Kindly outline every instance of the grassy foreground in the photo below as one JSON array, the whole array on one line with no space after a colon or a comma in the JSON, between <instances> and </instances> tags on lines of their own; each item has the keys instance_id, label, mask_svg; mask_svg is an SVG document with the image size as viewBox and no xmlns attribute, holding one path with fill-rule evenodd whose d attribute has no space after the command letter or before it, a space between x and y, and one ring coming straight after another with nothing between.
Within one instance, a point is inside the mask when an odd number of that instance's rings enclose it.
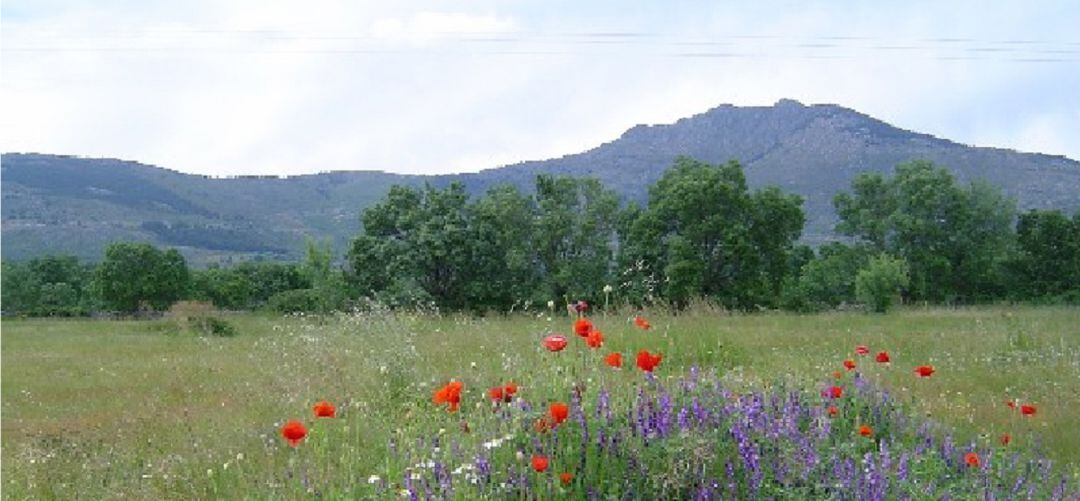
<instances>
[{"instance_id":1,"label":"grassy foreground","mask_svg":"<svg viewBox=\"0 0 1080 501\"><path fill-rule=\"evenodd\" d=\"M830 383L845 357L855 359L863 379L886 390L912 415L942 425L958 443L997 448L1002 433L1012 434L1011 448L1045 454L1076 489L1080 461L1080 309L1048 308L909 309L883 316L840 313L807 316L783 314L729 315L702 307L678 316L646 311L652 330L635 329L629 311L591 317L606 338L602 349L590 352L572 331L570 318L545 312L502 318L418 315L363 315L322 318L247 315L228 317L241 333L233 338L206 338L183 332L172 321L5 320L2 325L2 473L4 498L238 498L297 497L314 494L352 498L400 491L407 466L419 451L478 447L506 434L528 434L532 420L551 401L571 402L576 387L587 407L606 389L615 407L633 404L635 393L648 386L632 360L640 348L664 353L655 380L675 381L694 367L716 372L724 386L737 394L779 387L815 393ZM494 419L486 389L509 381L517 382L522 406L508 424ZM432 392L451 378L464 382L461 411L451 414L431 403ZM289 448L278 432L286 419L305 420L311 433L298 448ZM561 353L546 352L539 341L552 331L567 335L571 345ZM324 398L338 405L337 419L312 419L311 405ZM1010 398L1037 405L1037 415L1023 419L1004 404ZM619 372L603 365L602 357L613 350L623 352L627 364ZM926 363L938 369L932 378L917 379L911 369ZM518 439L526 447L562 450L528 437ZM877 350L889 350L891 366L873 363ZM560 456L552 456L554 474L573 466ZM852 354L857 343L871 347L869 358ZM511 452L503 461L522 461Z\"/></svg>"}]
</instances>

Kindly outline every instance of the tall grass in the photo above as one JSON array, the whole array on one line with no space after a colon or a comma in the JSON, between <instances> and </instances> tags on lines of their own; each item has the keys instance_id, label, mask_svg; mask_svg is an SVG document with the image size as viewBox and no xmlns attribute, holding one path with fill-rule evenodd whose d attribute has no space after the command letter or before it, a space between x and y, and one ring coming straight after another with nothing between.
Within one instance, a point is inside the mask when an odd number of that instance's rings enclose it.
<instances>
[{"instance_id":1,"label":"tall grass","mask_svg":"<svg viewBox=\"0 0 1080 501\"><path fill-rule=\"evenodd\" d=\"M602 350L590 351L573 335L567 315L542 309L506 317L389 313L319 317L229 316L239 334L229 338L197 336L168 320L136 322L23 320L3 322L3 497L33 497L139 498L361 496L434 490L448 477L458 498L521 493L511 479L545 491L663 492L679 497L708 491L708 479L725 477L728 463L740 479L749 479L730 420L675 433L646 447L627 436L622 450L635 453L612 458L597 450L596 430L635 432L629 422L606 423L596 415L602 392L614 416L658 406L665 392L675 416L695 395L680 393L693 366L715 391L704 398L738 416L750 402L794 395L793 414L812 422L825 404L817 394L857 343L891 352L889 368L860 357L857 371L867 388L860 409L891 408L910 421L884 420L885 443L906 449L928 432L940 450L947 435L956 450L1000 451L999 435L1009 432L1014 440L1004 451L1074 481L1080 470L1080 436L1073 430L1080 414L1080 309L1064 308L909 309L886 315L835 313L815 315L767 314L741 315L697 307L677 316L645 311L654 328L646 332L632 326L630 310L591 316L607 340ZM566 402L588 421L572 421L544 435L532 427L552 400ZM465 383L461 411L450 414L430 402L433 390L452 378ZM311 435L295 450L284 443L277 431L287 418L307 422ZM521 387L515 403L495 408L485 395L486 389L513 380ZM633 366L633 354L644 348L665 354L651 382ZM818 444L844 464L848 448L869 446L849 433ZM785 487L768 474L762 485L793 489L787 495L833 496L837 493L815 482ZM481 489L466 478L483 452L496 480ZM572 344L562 353L545 352L539 340L553 330L568 335ZM324 398L339 406L338 418L314 420L310 406ZM542 477L528 469L528 456L540 452L552 457L552 471ZM1037 415L1023 419L1004 405L1008 398L1037 404ZM610 351L623 351L628 366L616 372L600 360ZM640 476L643 467L660 483L645 485L603 483ZM939 371L930 379L915 378L912 367L932 363ZM584 429L593 433L583 461L578 445ZM850 410L832 431L866 417ZM556 478L564 470L576 473L576 481L565 488ZM955 479L964 469L920 473L930 478L942 472ZM751 494L752 482L733 487L743 496ZM721 403L718 394L745 396ZM853 375L843 374L843 384L854 387ZM985 475L998 474L996 458ZM1043 487L1049 496L1057 484L1049 481ZM956 484L963 494L975 484ZM806 478L825 478L815 469ZM712 495L726 495L725 484Z\"/></svg>"}]
</instances>

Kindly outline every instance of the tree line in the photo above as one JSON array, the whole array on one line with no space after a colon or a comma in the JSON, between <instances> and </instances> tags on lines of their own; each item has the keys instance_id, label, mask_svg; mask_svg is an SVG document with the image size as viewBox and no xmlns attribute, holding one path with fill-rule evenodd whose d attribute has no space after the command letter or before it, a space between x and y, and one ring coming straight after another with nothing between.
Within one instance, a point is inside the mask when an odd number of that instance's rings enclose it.
<instances>
[{"instance_id":1,"label":"tree line","mask_svg":"<svg viewBox=\"0 0 1080 501\"><path fill-rule=\"evenodd\" d=\"M361 212L363 229L340 260L325 246L310 241L302 263L250 262L227 268L189 269L178 251L157 249L148 244L121 242L110 245L97 267L63 256L48 256L21 263L3 263L3 309L6 315L81 315L96 311L159 310L180 299L208 300L221 308L239 310L266 308L278 311L329 311L377 303L388 307L483 311L509 311L580 299L596 304L660 304L680 308L698 299L736 310L783 309L811 311L858 304L882 312L898 300L908 303L965 304L1002 300L1080 303L1080 214L1034 210L1018 215L1013 201L985 183L959 184L947 170L921 160L898 165L891 176L865 172L834 200L842 240L813 249L798 243L804 222L801 198L774 187L751 191L738 162L714 165L682 157L649 189L648 204L621 206L615 193L594 179L539 175L533 193L526 194L511 186L496 186L480 197L471 197L460 183L443 188L394 186L381 202Z\"/></svg>"}]
</instances>

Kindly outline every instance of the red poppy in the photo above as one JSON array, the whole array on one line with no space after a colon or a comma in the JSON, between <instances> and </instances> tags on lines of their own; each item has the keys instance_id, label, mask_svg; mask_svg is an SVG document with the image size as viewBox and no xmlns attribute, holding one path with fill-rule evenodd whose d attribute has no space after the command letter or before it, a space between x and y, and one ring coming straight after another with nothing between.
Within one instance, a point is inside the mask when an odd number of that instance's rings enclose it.
<instances>
[{"instance_id":1,"label":"red poppy","mask_svg":"<svg viewBox=\"0 0 1080 501\"><path fill-rule=\"evenodd\" d=\"M1006 404L1010 409L1015 410L1016 408L1016 402L1012 400L1008 400L1007 402L1006 400Z\"/></svg>"},{"instance_id":2,"label":"red poppy","mask_svg":"<svg viewBox=\"0 0 1080 501\"><path fill-rule=\"evenodd\" d=\"M980 464L980 459L978 455L974 452L970 452L965 455L965 462L968 466L973 467L978 467Z\"/></svg>"},{"instance_id":3,"label":"red poppy","mask_svg":"<svg viewBox=\"0 0 1080 501\"><path fill-rule=\"evenodd\" d=\"M551 418L553 426L559 424L568 418L569 410L568 406L564 403L558 402L550 404L549 410L549 414Z\"/></svg>"},{"instance_id":4,"label":"red poppy","mask_svg":"<svg viewBox=\"0 0 1080 501\"><path fill-rule=\"evenodd\" d=\"M829 388L828 396L834 399L841 398L843 393L843 388L839 386L833 386Z\"/></svg>"},{"instance_id":5,"label":"red poppy","mask_svg":"<svg viewBox=\"0 0 1080 501\"><path fill-rule=\"evenodd\" d=\"M582 313L588 310L589 305L586 301L580 300L574 304L574 308L578 313Z\"/></svg>"},{"instance_id":6,"label":"red poppy","mask_svg":"<svg viewBox=\"0 0 1080 501\"><path fill-rule=\"evenodd\" d=\"M834 371L833 374L834 378L838 379L842 378L843 374L841 371Z\"/></svg>"},{"instance_id":7,"label":"red poppy","mask_svg":"<svg viewBox=\"0 0 1080 501\"><path fill-rule=\"evenodd\" d=\"M635 325L643 330L647 330L651 328L651 325L648 320L641 316L635 316L634 321Z\"/></svg>"},{"instance_id":8,"label":"red poppy","mask_svg":"<svg viewBox=\"0 0 1080 501\"><path fill-rule=\"evenodd\" d=\"M574 329L576 334L581 337L587 337L589 333L593 331L594 327L591 321L585 318L580 318L575 321L574 325Z\"/></svg>"},{"instance_id":9,"label":"red poppy","mask_svg":"<svg viewBox=\"0 0 1080 501\"><path fill-rule=\"evenodd\" d=\"M613 352L605 357L605 363L610 366L614 368L622 368L623 359L622 354L618 352Z\"/></svg>"},{"instance_id":10,"label":"red poppy","mask_svg":"<svg viewBox=\"0 0 1080 501\"><path fill-rule=\"evenodd\" d=\"M1035 406L1029 405L1021 405L1020 408L1022 415L1029 416L1036 414L1037 410Z\"/></svg>"},{"instance_id":11,"label":"red poppy","mask_svg":"<svg viewBox=\"0 0 1080 501\"><path fill-rule=\"evenodd\" d=\"M537 472L542 473L547 470L549 465L549 461L547 457L542 455L534 455L531 460L533 469Z\"/></svg>"},{"instance_id":12,"label":"red poppy","mask_svg":"<svg viewBox=\"0 0 1080 501\"><path fill-rule=\"evenodd\" d=\"M880 351L876 356L875 360L879 363L890 363L890 357L887 351Z\"/></svg>"},{"instance_id":13,"label":"red poppy","mask_svg":"<svg viewBox=\"0 0 1080 501\"><path fill-rule=\"evenodd\" d=\"M282 427L281 432L282 436L287 440L290 446L295 447L307 436L307 429L301 422L294 420L290 420Z\"/></svg>"},{"instance_id":14,"label":"red poppy","mask_svg":"<svg viewBox=\"0 0 1080 501\"><path fill-rule=\"evenodd\" d=\"M504 402L508 403L512 401L513 396L517 390L517 385L511 382L506 384L505 386L501 386L490 388L488 394L490 399L496 402Z\"/></svg>"},{"instance_id":15,"label":"red poppy","mask_svg":"<svg viewBox=\"0 0 1080 501\"><path fill-rule=\"evenodd\" d=\"M845 359L843 363L844 367L849 371L854 370L856 367L856 363L851 359Z\"/></svg>"},{"instance_id":16,"label":"red poppy","mask_svg":"<svg viewBox=\"0 0 1080 501\"><path fill-rule=\"evenodd\" d=\"M935 371L934 367L929 365L923 365L915 368L914 371L919 377L930 377Z\"/></svg>"},{"instance_id":17,"label":"red poppy","mask_svg":"<svg viewBox=\"0 0 1080 501\"><path fill-rule=\"evenodd\" d=\"M600 348L603 344L604 339L603 335L600 331L593 331L589 332L586 338L586 342L588 347L594 349Z\"/></svg>"},{"instance_id":18,"label":"red poppy","mask_svg":"<svg viewBox=\"0 0 1080 501\"><path fill-rule=\"evenodd\" d=\"M859 434L864 437L869 437L873 435L873 429L869 426L864 424L860 426L859 430Z\"/></svg>"},{"instance_id":19,"label":"red poppy","mask_svg":"<svg viewBox=\"0 0 1080 501\"><path fill-rule=\"evenodd\" d=\"M1007 446L1011 441L1011 435L1008 433L1006 433L1001 436L1000 441L1000 442L1003 446Z\"/></svg>"},{"instance_id":20,"label":"red poppy","mask_svg":"<svg viewBox=\"0 0 1080 501\"><path fill-rule=\"evenodd\" d=\"M839 412L838 408L834 406L829 406L827 410L828 415L831 417L836 416Z\"/></svg>"},{"instance_id":21,"label":"red poppy","mask_svg":"<svg viewBox=\"0 0 1080 501\"><path fill-rule=\"evenodd\" d=\"M325 401L321 401L316 404L313 408L313 410L315 417L327 417L331 418L335 417L336 411L335 406L330 403Z\"/></svg>"},{"instance_id":22,"label":"red poppy","mask_svg":"<svg viewBox=\"0 0 1080 501\"><path fill-rule=\"evenodd\" d=\"M544 338L542 342L545 348L552 352L557 352L563 350L567 345L567 340L564 336L552 334Z\"/></svg>"},{"instance_id":23,"label":"red poppy","mask_svg":"<svg viewBox=\"0 0 1080 501\"><path fill-rule=\"evenodd\" d=\"M563 486L568 486L572 483L573 479L573 474L569 472L564 472L560 474L560 480Z\"/></svg>"},{"instance_id":24,"label":"red poppy","mask_svg":"<svg viewBox=\"0 0 1080 501\"><path fill-rule=\"evenodd\" d=\"M433 396L433 402L437 405L448 404L448 412L457 412L460 402L460 394L464 384L458 381L452 381L436 391Z\"/></svg>"},{"instance_id":25,"label":"red poppy","mask_svg":"<svg viewBox=\"0 0 1080 501\"><path fill-rule=\"evenodd\" d=\"M642 370L646 372L652 372L660 363L662 359L661 353L653 354L646 350L642 350L637 354L636 365Z\"/></svg>"},{"instance_id":26,"label":"red poppy","mask_svg":"<svg viewBox=\"0 0 1080 501\"><path fill-rule=\"evenodd\" d=\"M869 354L870 350L867 346L863 345L857 345L855 351L856 355L864 356Z\"/></svg>"}]
</instances>

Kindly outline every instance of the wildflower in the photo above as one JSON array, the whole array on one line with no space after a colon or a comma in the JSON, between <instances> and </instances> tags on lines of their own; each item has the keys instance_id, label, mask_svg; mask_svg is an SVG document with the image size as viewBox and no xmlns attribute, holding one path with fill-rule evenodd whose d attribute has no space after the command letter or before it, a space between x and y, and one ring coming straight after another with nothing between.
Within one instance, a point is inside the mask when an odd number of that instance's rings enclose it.
<instances>
[{"instance_id":1,"label":"wildflower","mask_svg":"<svg viewBox=\"0 0 1080 501\"><path fill-rule=\"evenodd\" d=\"M1011 441L1011 435L1008 433L1004 433L1000 438L1000 443L1004 446L1008 446Z\"/></svg>"},{"instance_id":2,"label":"wildflower","mask_svg":"<svg viewBox=\"0 0 1080 501\"><path fill-rule=\"evenodd\" d=\"M1029 405L1020 405L1021 414L1025 416L1030 416L1036 414L1037 410L1035 406Z\"/></svg>"},{"instance_id":3,"label":"wildflower","mask_svg":"<svg viewBox=\"0 0 1080 501\"><path fill-rule=\"evenodd\" d=\"M553 310L555 306L555 301L551 300L550 299L547 303L547 306L549 310Z\"/></svg>"},{"instance_id":4,"label":"wildflower","mask_svg":"<svg viewBox=\"0 0 1080 501\"><path fill-rule=\"evenodd\" d=\"M614 368L622 368L622 354L618 352L613 352L605 357L605 363L610 366Z\"/></svg>"},{"instance_id":5,"label":"wildflower","mask_svg":"<svg viewBox=\"0 0 1080 501\"><path fill-rule=\"evenodd\" d=\"M568 418L569 412L569 407L564 403L558 402L550 404L549 411L553 426L559 424Z\"/></svg>"},{"instance_id":6,"label":"wildflower","mask_svg":"<svg viewBox=\"0 0 1080 501\"><path fill-rule=\"evenodd\" d=\"M829 406L827 410L828 415L831 417L838 415L839 411L837 407L835 406Z\"/></svg>"},{"instance_id":7,"label":"wildflower","mask_svg":"<svg viewBox=\"0 0 1080 501\"><path fill-rule=\"evenodd\" d=\"M843 388L839 386L833 386L829 388L829 396L834 399L841 398L843 393Z\"/></svg>"},{"instance_id":8,"label":"wildflower","mask_svg":"<svg viewBox=\"0 0 1080 501\"><path fill-rule=\"evenodd\" d=\"M980 459L978 455L974 452L970 452L965 455L964 459L966 464L971 467L978 467L980 464Z\"/></svg>"},{"instance_id":9,"label":"wildflower","mask_svg":"<svg viewBox=\"0 0 1080 501\"><path fill-rule=\"evenodd\" d=\"M639 315L640 316L635 316L634 321L635 325L643 330L647 330L651 328L651 325L648 320L643 317Z\"/></svg>"},{"instance_id":10,"label":"wildflower","mask_svg":"<svg viewBox=\"0 0 1080 501\"><path fill-rule=\"evenodd\" d=\"M860 426L859 430L859 434L864 437L870 437L873 435L873 431L871 427L865 424Z\"/></svg>"},{"instance_id":11,"label":"wildflower","mask_svg":"<svg viewBox=\"0 0 1080 501\"><path fill-rule=\"evenodd\" d=\"M592 322L585 318L580 318L575 321L574 325L574 329L576 334L581 337L587 337L589 333L593 331L594 329Z\"/></svg>"},{"instance_id":12,"label":"wildflower","mask_svg":"<svg viewBox=\"0 0 1080 501\"><path fill-rule=\"evenodd\" d=\"M544 338L542 343L546 349L552 352L557 352L563 350L567 345L567 340L564 336L552 334Z\"/></svg>"},{"instance_id":13,"label":"wildflower","mask_svg":"<svg viewBox=\"0 0 1080 501\"><path fill-rule=\"evenodd\" d=\"M843 374L841 371L834 371L833 373L833 377L837 379L838 379L842 378Z\"/></svg>"},{"instance_id":14,"label":"wildflower","mask_svg":"<svg viewBox=\"0 0 1080 501\"><path fill-rule=\"evenodd\" d=\"M599 331L594 330L588 333L586 337L586 342L588 347L594 349L600 348L603 344L603 334Z\"/></svg>"},{"instance_id":15,"label":"wildflower","mask_svg":"<svg viewBox=\"0 0 1080 501\"><path fill-rule=\"evenodd\" d=\"M662 355L658 353L656 354L652 354L646 350L642 350L637 354L636 365L642 370L646 372L652 372L660 363L662 359Z\"/></svg>"},{"instance_id":16,"label":"wildflower","mask_svg":"<svg viewBox=\"0 0 1080 501\"><path fill-rule=\"evenodd\" d=\"M1016 402L1012 400L1009 400L1005 402L1008 407L1013 410L1016 410Z\"/></svg>"},{"instance_id":17,"label":"wildflower","mask_svg":"<svg viewBox=\"0 0 1080 501\"><path fill-rule=\"evenodd\" d=\"M378 475L374 474L373 474L369 476L367 480L369 484L374 484L380 481L381 479Z\"/></svg>"},{"instance_id":18,"label":"wildflower","mask_svg":"<svg viewBox=\"0 0 1080 501\"><path fill-rule=\"evenodd\" d=\"M533 469L538 473L542 473L546 471L549 465L549 461L547 457L542 455L534 455L531 460Z\"/></svg>"},{"instance_id":19,"label":"wildflower","mask_svg":"<svg viewBox=\"0 0 1080 501\"><path fill-rule=\"evenodd\" d=\"M281 432L282 436L287 440L290 446L295 447L307 436L307 429L301 422L294 420L290 420L282 427Z\"/></svg>"},{"instance_id":20,"label":"wildflower","mask_svg":"<svg viewBox=\"0 0 1080 501\"><path fill-rule=\"evenodd\" d=\"M452 381L436 391L433 396L433 402L437 405L448 404L448 412L457 412L460 402L460 394L463 387L462 383L458 381Z\"/></svg>"},{"instance_id":21,"label":"wildflower","mask_svg":"<svg viewBox=\"0 0 1080 501\"><path fill-rule=\"evenodd\" d=\"M935 371L934 367L929 365L923 365L915 368L914 371L919 377L930 377Z\"/></svg>"},{"instance_id":22,"label":"wildflower","mask_svg":"<svg viewBox=\"0 0 1080 501\"><path fill-rule=\"evenodd\" d=\"M854 370L856 367L856 363L851 359L845 359L843 363L844 367L849 371Z\"/></svg>"},{"instance_id":23,"label":"wildflower","mask_svg":"<svg viewBox=\"0 0 1080 501\"><path fill-rule=\"evenodd\" d=\"M330 403L325 401L321 401L316 404L313 408L313 410L315 417L326 417L333 418L336 414L336 410L335 406Z\"/></svg>"},{"instance_id":24,"label":"wildflower","mask_svg":"<svg viewBox=\"0 0 1080 501\"><path fill-rule=\"evenodd\" d=\"M564 472L560 474L560 479L561 483L565 486L569 486L573 480L573 474L570 472Z\"/></svg>"},{"instance_id":25,"label":"wildflower","mask_svg":"<svg viewBox=\"0 0 1080 501\"><path fill-rule=\"evenodd\" d=\"M552 425L547 417L543 417L536 420L534 424L534 428L537 433L546 433L550 429Z\"/></svg>"},{"instance_id":26,"label":"wildflower","mask_svg":"<svg viewBox=\"0 0 1080 501\"><path fill-rule=\"evenodd\" d=\"M870 351L868 347L864 345L857 345L855 351L856 354L862 356L869 355Z\"/></svg>"},{"instance_id":27,"label":"wildflower","mask_svg":"<svg viewBox=\"0 0 1080 501\"><path fill-rule=\"evenodd\" d=\"M602 290L606 294L610 294L615 289L610 285L605 285Z\"/></svg>"},{"instance_id":28,"label":"wildflower","mask_svg":"<svg viewBox=\"0 0 1080 501\"><path fill-rule=\"evenodd\" d=\"M586 301L580 300L575 303L574 308L578 313L582 313L588 310L589 305Z\"/></svg>"},{"instance_id":29,"label":"wildflower","mask_svg":"<svg viewBox=\"0 0 1080 501\"><path fill-rule=\"evenodd\" d=\"M890 363L890 357L887 351L880 351L876 356L875 360L879 363Z\"/></svg>"},{"instance_id":30,"label":"wildflower","mask_svg":"<svg viewBox=\"0 0 1080 501\"><path fill-rule=\"evenodd\" d=\"M517 390L517 385L511 382L503 386L491 387L488 392L489 398L497 403L502 402L508 403L512 401L513 397Z\"/></svg>"}]
</instances>

